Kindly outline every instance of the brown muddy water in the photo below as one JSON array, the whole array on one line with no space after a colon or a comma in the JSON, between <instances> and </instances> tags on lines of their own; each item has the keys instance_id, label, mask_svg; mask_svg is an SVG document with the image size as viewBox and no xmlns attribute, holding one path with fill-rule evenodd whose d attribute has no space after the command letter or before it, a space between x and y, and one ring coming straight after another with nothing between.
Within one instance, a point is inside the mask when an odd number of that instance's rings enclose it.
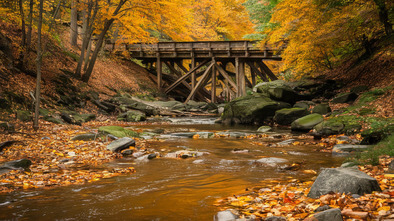
<instances>
[{"instance_id":1,"label":"brown muddy water","mask_svg":"<svg viewBox=\"0 0 394 221\"><path fill-rule=\"evenodd\" d=\"M270 137L258 140L244 139L235 137L198 139L176 137L168 134L172 132L197 131L255 133L257 127L231 127L213 124L211 119L199 120L184 119L175 121L172 125L148 126L137 126L141 129L148 129L163 128L166 134L158 140L152 139L149 146L163 156L167 153L186 149L210 153L196 158L174 159L162 157L144 161L137 161L132 158L123 158L109 163L106 167L127 167L134 166L137 172L131 175L106 179L83 185L78 185L49 189L42 189L16 192L0 196L0 220L213 220L214 215L221 209L213 205L217 199L229 196L255 186L268 179L279 179L283 180L294 178L305 180L311 179L311 175L304 174L302 170L312 169L317 171L321 168L340 165L340 159L331 157L330 153L316 152L317 146L301 145L295 145L280 147L269 147L265 144L274 144L285 140L279 136L291 135L289 130L279 130L269 133ZM275 164L263 164L255 161L264 157L282 158L287 162ZM303 168L297 172L280 169L295 162L303 162ZM234 148L250 150L245 153L233 153ZM264 145L256 145L256 141Z\"/></svg>"}]
</instances>

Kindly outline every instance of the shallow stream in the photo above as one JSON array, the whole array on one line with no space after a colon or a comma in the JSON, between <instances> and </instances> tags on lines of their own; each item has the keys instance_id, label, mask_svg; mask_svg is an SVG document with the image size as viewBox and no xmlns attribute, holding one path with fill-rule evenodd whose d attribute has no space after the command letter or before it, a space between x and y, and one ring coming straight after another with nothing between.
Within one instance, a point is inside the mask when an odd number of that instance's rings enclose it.
<instances>
[{"instance_id":1,"label":"shallow stream","mask_svg":"<svg viewBox=\"0 0 394 221\"><path fill-rule=\"evenodd\" d=\"M154 125L138 126L139 129L152 129L163 128L167 134L158 139L149 142L149 148L164 154L186 149L210 153L199 157L183 159L174 159L162 157L146 161L136 161L132 158L123 158L109 163L107 167L135 167L137 172L131 175L106 179L83 185L77 185L47 189L20 191L5 195L0 195L0 220L155 220L213 220L213 216L220 210L214 204L217 199L229 196L243 191L247 188L258 186L263 180L272 179L278 179L285 180L291 177L306 180L314 176L301 171L306 170L318 170L323 167L339 166L340 161L329 154L316 151L317 146L301 145L274 146L279 142L292 137L299 141L298 135L292 135L289 130L279 130L269 133L267 138L253 139L227 137L201 138L197 139L172 136L171 133L188 131L221 132L230 134L245 133L256 133L257 127L249 126L230 127L214 124L212 119L193 120L189 119L176 120L170 125ZM271 157L279 158L286 162L265 164L255 160ZM296 171L284 170L285 166L296 162L302 164L302 168ZM234 152L233 149L249 150Z\"/></svg>"}]
</instances>

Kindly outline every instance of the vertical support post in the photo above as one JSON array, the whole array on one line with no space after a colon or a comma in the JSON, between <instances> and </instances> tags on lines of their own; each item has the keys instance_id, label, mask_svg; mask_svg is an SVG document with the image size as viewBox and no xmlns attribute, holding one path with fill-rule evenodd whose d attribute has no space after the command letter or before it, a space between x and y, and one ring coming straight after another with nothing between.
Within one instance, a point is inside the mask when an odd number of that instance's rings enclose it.
<instances>
[{"instance_id":1,"label":"vertical support post","mask_svg":"<svg viewBox=\"0 0 394 221\"><path fill-rule=\"evenodd\" d=\"M229 84L227 79L225 79L225 98L228 102L229 101L231 100L230 95L230 91Z\"/></svg>"},{"instance_id":2,"label":"vertical support post","mask_svg":"<svg viewBox=\"0 0 394 221\"><path fill-rule=\"evenodd\" d=\"M216 69L214 64L212 67L212 77L211 84L212 82L211 87L211 103L216 103ZM213 57L211 62L216 63L216 61Z\"/></svg>"},{"instance_id":3,"label":"vertical support post","mask_svg":"<svg viewBox=\"0 0 394 221\"><path fill-rule=\"evenodd\" d=\"M237 93L237 98L246 94L245 81L245 62L238 57L235 60L236 78L236 83L238 88Z\"/></svg>"},{"instance_id":4,"label":"vertical support post","mask_svg":"<svg viewBox=\"0 0 394 221\"><path fill-rule=\"evenodd\" d=\"M239 70L240 86L240 96L244 96L246 93L245 82L246 84L245 77L245 62L244 60L240 60L239 62L239 66L240 70Z\"/></svg>"},{"instance_id":5,"label":"vertical support post","mask_svg":"<svg viewBox=\"0 0 394 221\"><path fill-rule=\"evenodd\" d=\"M240 76L239 78L240 72L239 74L240 70L239 72L240 69L239 64L239 57L236 57L235 60L235 66L236 78L236 82L237 88L236 97L239 97L240 95Z\"/></svg>"},{"instance_id":6,"label":"vertical support post","mask_svg":"<svg viewBox=\"0 0 394 221\"><path fill-rule=\"evenodd\" d=\"M196 84L196 72L192 72L191 77L191 84L192 88L195 88ZM194 53L192 53L191 65L191 69L189 70L193 70L196 66L196 61L194 55ZM194 95L190 98L193 100L194 100Z\"/></svg>"},{"instance_id":7,"label":"vertical support post","mask_svg":"<svg viewBox=\"0 0 394 221\"><path fill-rule=\"evenodd\" d=\"M156 63L157 75L157 86L159 91L161 92L162 90L161 85L162 87L162 65L160 56L158 56L157 59Z\"/></svg>"},{"instance_id":8,"label":"vertical support post","mask_svg":"<svg viewBox=\"0 0 394 221\"><path fill-rule=\"evenodd\" d=\"M256 84L256 74L252 67L250 67L251 76L252 80L252 86L255 86Z\"/></svg>"}]
</instances>

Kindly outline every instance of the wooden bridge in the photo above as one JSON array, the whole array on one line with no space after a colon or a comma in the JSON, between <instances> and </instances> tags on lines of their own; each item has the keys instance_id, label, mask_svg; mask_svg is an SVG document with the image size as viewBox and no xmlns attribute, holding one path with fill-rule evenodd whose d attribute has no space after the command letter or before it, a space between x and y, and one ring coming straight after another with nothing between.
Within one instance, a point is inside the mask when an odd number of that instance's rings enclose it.
<instances>
[{"instance_id":1,"label":"wooden bridge","mask_svg":"<svg viewBox=\"0 0 394 221\"><path fill-rule=\"evenodd\" d=\"M276 80L277 78L267 66L263 60L281 60L280 53L280 49L275 50L268 47L262 48L258 48L256 42L248 41L202 41L198 42L160 42L156 44L140 44L124 45L123 49L128 50L133 58L140 59L151 68L155 67L156 73L155 80L160 91L168 94L174 92L181 95L186 103L191 99L209 101L214 103L221 99L225 99L229 100L246 94L246 86L253 87L256 83L256 78L259 77L262 81ZM220 96L217 95L217 89L218 85L222 88ZM113 50L114 45L106 45L108 50ZM248 77L245 73L246 65L249 66ZM205 89L206 85L210 85L210 90Z\"/></svg>"}]
</instances>

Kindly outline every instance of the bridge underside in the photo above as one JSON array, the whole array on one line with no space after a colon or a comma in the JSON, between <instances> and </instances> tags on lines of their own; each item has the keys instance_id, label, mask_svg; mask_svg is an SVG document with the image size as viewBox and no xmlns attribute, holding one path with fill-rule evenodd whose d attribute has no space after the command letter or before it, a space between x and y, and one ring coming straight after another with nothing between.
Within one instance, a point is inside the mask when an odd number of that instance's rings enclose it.
<instances>
[{"instance_id":1,"label":"bridge underside","mask_svg":"<svg viewBox=\"0 0 394 221\"><path fill-rule=\"evenodd\" d=\"M259 77L263 82L278 79L263 61L266 60L281 60L277 51L266 48L265 50L257 49L253 42L245 41L231 41L229 42L165 42L154 45L130 45L126 48L130 53L132 57L142 60L151 69L155 70L155 75L152 79L156 82L159 90L167 94L179 95L178 99L187 102L190 100L206 101L214 103L232 99L246 94L246 87L252 88L256 83Z\"/></svg>"}]
</instances>

